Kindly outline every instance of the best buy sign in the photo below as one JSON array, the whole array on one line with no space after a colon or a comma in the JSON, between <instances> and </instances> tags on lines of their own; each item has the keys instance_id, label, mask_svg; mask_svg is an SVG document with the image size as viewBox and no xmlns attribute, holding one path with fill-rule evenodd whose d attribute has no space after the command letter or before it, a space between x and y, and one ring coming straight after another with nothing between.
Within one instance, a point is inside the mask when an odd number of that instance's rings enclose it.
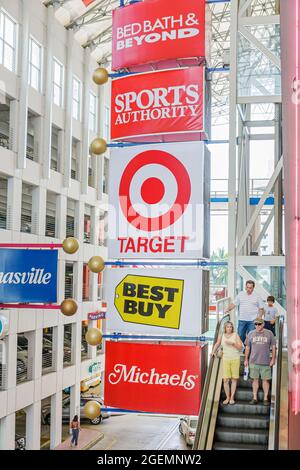
<instances>
[{"instance_id":1,"label":"best buy sign","mask_svg":"<svg viewBox=\"0 0 300 470\"><path fill-rule=\"evenodd\" d=\"M184 280L159 277L128 275L117 285L115 292L115 306L121 317L124 322L134 323L175 329L179 329L181 316L184 285Z\"/></svg>"}]
</instances>

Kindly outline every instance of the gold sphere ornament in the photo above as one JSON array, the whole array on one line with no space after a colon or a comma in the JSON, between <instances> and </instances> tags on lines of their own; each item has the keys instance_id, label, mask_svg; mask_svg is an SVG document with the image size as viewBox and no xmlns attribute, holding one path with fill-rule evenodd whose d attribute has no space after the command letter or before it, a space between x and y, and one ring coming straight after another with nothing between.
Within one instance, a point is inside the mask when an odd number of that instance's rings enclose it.
<instances>
[{"instance_id":1,"label":"gold sphere ornament","mask_svg":"<svg viewBox=\"0 0 300 470\"><path fill-rule=\"evenodd\" d=\"M79 243L77 239L73 237L69 237L63 240L63 249L66 253L71 254L73 254L78 251L79 247Z\"/></svg>"},{"instance_id":2,"label":"gold sphere ornament","mask_svg":"<svg viewBox=\"0 0 300 470\"><path fill-rule=\"evenodd\" d=\"M101 414L101 408L100 404L96 401L92 400L88 400L84 406L84 415L91 420L92 420L100 416Z\"/></svg>"},{"instance_id":3,"label":"gold sphere ornament","mask_svg":"<svg viewBox=\"0 0 300 470\"><path fill-rule=\"evenodd\" d=\"M77 311L78 307L76 302L72 299L66 299L61 303L60 308L62 313L66 316L70 316L74 315Z\"/></svg>"},{"instance_id":4,"label":"gold sphere ornament","mask_svg":"<svg viewBox=\"0 0 300 470\"><path fill-rule=\"evenodd\" d=\"M90 328L87 332L85 336L85 338L88 344L92 346L96 346L100 344L101 344L103 335L101 330L100 330L97 328Z\"/></svg>"},{"instance_id":5,"label":"gold sphere ornament","mask_svg":"<svg viewBox=\"0 0 300 470\"><path fill-rule=\"evenodd\" d=\"M105 139L101 138L96 138L91 142L90 147L90 151L91 153L96 155L100 155L106 152L107 148L107 143Z\"/></svg>"},{"instance_id":6,"label":"gold sphere ornament","mask_svg":"<svg viewBox=\"0 0 300 470\"><path fill-rule=\"evenodd\" d=\"M94 256L89 260L88 264L88 268L94 273L99 273L103 271L105 267L105 262L103 258L99 256Z\"/></svg>"},{"instance_id":7,"label":"gold sphere ornament","mask_svg":"<svg viewBox=\"0 0 300 470\"><path fill-rule=\"evenodd\" d=\"M98 85L102 85L108 82L109 76L108 72L105 68L99 67L94 71L93 76L93 81Z\"/></svg>"}]
</instances>

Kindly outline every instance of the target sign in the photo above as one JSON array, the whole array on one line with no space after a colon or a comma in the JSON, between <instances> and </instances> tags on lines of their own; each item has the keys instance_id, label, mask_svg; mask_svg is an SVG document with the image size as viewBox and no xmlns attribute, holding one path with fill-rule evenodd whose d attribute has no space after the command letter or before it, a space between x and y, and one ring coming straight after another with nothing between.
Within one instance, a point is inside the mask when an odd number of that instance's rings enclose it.
<instances>
[{"instance_id":1,"label":"target sign","mask_svg":"<svg viewBox=\"0 0 300 470\"><path fill-rule=\"evenodd\" d=\"M146 150L135 157L127 165L121 179L119 190L120 205L124 215L130 223L138 229L151 232L163 229L173 224L181 217L190 201L191 191L191 184L188 172L183 164L171 154L165 151L159 150ZM165 204L171 208L162 211L161 215L145 216L136 209L131 197L131 193L136 196L137 200L153 211L157 208L157 213ZM151 176L146 176L150 170Z\"/></svg>"},{"instance_id":2,"label":"target sign","mask_svg":"<svg viewBox=\"0 0 300 470\"><path fill-rule=\"evenodd\" d=\"M204 145L201 141L175 144L159 144L122 149L114 149L111 154L110 163L110 180L109 203L113 206L109 212L109 257L114 258L152 258L156 257L165 258L180 257L189 258L202 257L203 236L204 228L203 220L204 208Z\"/></svg>"}]
</instances>

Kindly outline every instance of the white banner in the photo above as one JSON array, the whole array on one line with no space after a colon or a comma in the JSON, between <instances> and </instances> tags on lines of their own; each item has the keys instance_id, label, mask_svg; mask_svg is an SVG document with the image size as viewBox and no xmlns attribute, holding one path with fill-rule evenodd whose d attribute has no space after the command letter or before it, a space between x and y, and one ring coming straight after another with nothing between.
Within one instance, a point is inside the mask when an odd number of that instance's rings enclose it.
<instances>
[{"instance_id":1,"label":"white banner","mask_svg":"<svg viewBox=\"0 0 300 470\"><path fill-rule=\"evenodd\" d=\"M105 281L105 297L108 303L106 326L107 332L115 332L158 335L183 335L196 336L202 333L201 317L202 301L202 270L195 268L184 269L180 268L163 269L159 268L150 268L134 269L116 268L106 270Z\"/></svg>"},{"instance_id":2,"label":"white banner","mask_svg":"<svg viewBox=\"0 0 300 470\"><path fill-rule=\"evenodd\" d=\"M204 160L205 146L203 142L189 142L187 143L177 143L146 145L112 150L110 160L110 169L109 202L110 206L108 224L108 252L109 258L133 258L137 259L150 258L171 258L194 259L203 257L203 245L205 229L204 224Z\"/></svg>"}]
</instances>

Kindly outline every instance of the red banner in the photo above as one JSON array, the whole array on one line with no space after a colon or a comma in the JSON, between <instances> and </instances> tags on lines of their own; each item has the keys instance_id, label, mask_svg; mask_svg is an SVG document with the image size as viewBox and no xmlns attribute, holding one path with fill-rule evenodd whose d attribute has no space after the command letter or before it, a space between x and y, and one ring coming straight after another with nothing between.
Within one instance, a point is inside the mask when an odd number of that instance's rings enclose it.
<instances>
[{"instance_id":1,"label":"red banner","mask_svg":"<svg viewBox=\"0 0 300 470\"><path fill-rule=\"evenodd\" d=\"M204 66L133 75L113 80L112 85L111 124L111 139L122 139L140 136L176 133L202 132L204 127L203 116L204 84Z\"/></svg>"},{"instance_id":2,"label":"red banner","mask_svg":"<svg viewBox=\"0 0 300 470\"><path fill-rule=\"evenodd\" d=\"M136 65L180 58L205 57L205 0L145 0L139 3L113 10L113 41L112 68L117 69Z\"/></svg>"},{"instance_id":3,"label":"red banner","mask_svg":"<svg viewBox=\"0 0 300 470\"><path fill-rule=\"evenodd\" d=\"M82 0L85 6L88 6L96 0Z\"/></svg>"},{"instance_id":4,"label":"red banner","mask_svg":"<svg viewBox=\"0 0 300 470\"><path fill-rule=\"evenodd\" d=\"M197 415L200 407L200 346L144 344L117 342L106 342L105 377L105 402L107 406L131 410L159 413L190 415Z\"/></svg>"}]
</instances>

